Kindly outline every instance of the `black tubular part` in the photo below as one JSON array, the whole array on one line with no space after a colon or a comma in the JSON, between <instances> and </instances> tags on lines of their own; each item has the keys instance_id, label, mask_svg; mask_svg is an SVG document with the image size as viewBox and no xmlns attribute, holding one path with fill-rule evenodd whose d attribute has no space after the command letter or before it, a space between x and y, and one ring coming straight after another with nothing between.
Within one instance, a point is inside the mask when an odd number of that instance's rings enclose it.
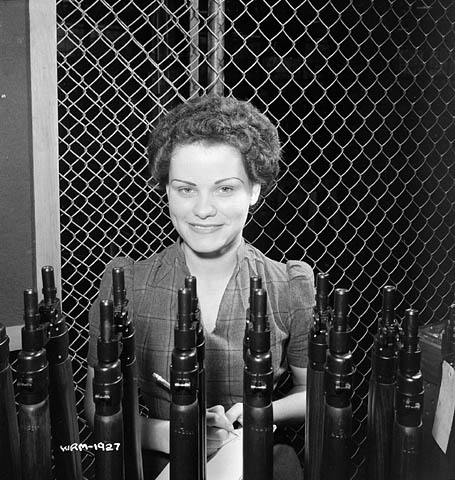
<instances>
[{"instance_id":1,"label":"black tubular part","mask_svg":"<svg viewBox=\"0 0 455 480\"><path fill-rule=\"evenodd\" d=\"M273 372L270 348L270 330L267 315L267 295L265 289L253 289L250 308L250 314L251 324L248 332L249 340L249 348L247 349L243 383L243 480L272 480L273 472L273 412L272 403L273 381Z\"/></svg>"},{"instance_id":2,"label":"black tubular part","mask_svg":"<svg viewBox=\"0 0 455 480\"><path fill-rule=\"evenodd\" d=\"M341 355L345 354L349 351L351 332L348 325L349 317L349 290L339 288L335 290L334 297L334 307L332 325L329 331L329 347L331 352Z\"/></svg>"},{"instance_id":3,"label":"black tubular part","mask_svg":"<svg viewBox=\"0 0 455 480\"><path fill-rule=\"evenodd\" d=\"M120 344L118 335L114 335L113 318L114 315L113 310L113 302L110 300L102 300L100 303L100 335L98 339L98 361L101 363L110 363L118 360L120 353Z\"/></svg>"},{"instance_id":4,"label":"black tubular part","mask_svg":"<svg viewBox=\"0 0 455 480\"><path fill-rule=\"evenodd\" d=\"M26 289L24 292L24 327L22 327L22 350L29 352L35 352L40 351L43 347L47 338L47 330L44 326L40 324L40 316L38 306L38 299L37 292L33 289Z\"/></svg>"},{"instance_id":5,"label":"black tubular part","mask_svg":"<svg viewBox=\"0 0 455 480\"><path fill-rule=\"evenodd\" d=\"M323 371L326 360L326 356L328 344L327 343L328 325L330 321L331 313L328 304L328 297L330 285L329 280L329 275L325 273L318 273L316 277L316 284L315 305L313 309L313 322L308 335L308 356L311 367L317 371Z\"/></svg>"},{"instance_id":6,"label":"black tubular part","mask_svg":"<svg viewBox=\"0 0 455 480\"><path fill-rule=\"evenodd\" d=\"M383 288L382 313L382 321L384 326L388 326L392 324L394 320L395 312L395 286L388 285Z\"/></svg>"},{"instance_id":7,"label":"black tubular part","mask_svg":"<svg viewBox=\"0 0 455 480\"><path fill-rule=\"evenodd\" d=\"M192 312L192 294L190 289L185 288L181 288L178 292L178 319L177 321L178 325L178 329L183 331L188 330L192 327L192 320L191 316Z\"/></svg>"},{"instance_id":8,"label":"black tubular part","mask_svg":"<svg viewBox=\"0 0 455 480\"><path fill-rule=\"evenodd\" d=\"M418 326L419 322L418 311L413 309L408 309L405 311L403 341L403 347L399 354L399 369L397 377L397 385L395 397L396 420L398 424L407 427L418 427L422 421L424 392L422 373L420 369L421 355L421 351L418 340Z\"/></svg>"},{"instance_id":9,"label":"black tubular part","mask_svg":"<svg viewBox=\"0 0 455 480\"><path fill-rule=\"evenodd\" d=\"M115 308L122 308L126 300L126 292L125 287L124 272L123 268L119 267L115 267L112 269L113 291L113 302Z\"/></svg>"},{"instance_id":10,"label":"black tubular part","mask_svg":"<svg viewBox=\"0 0 455 480\"><path fill-rule=\"evenodd\" d=\"M250 319L249 319L251 322L251 315L252 313L255 308L254 304L255 300L255 291L262 288L262 278L259 276L254 276L250 277L250 288L249 305Z\"/></svg>"},{"instance_id":11,"label":"black tubular part","mask_svg":"<svg viewBox=\"0 0 455 480\"><path fill-rule=\"evenodd\" d=\"M328 297L330 289L329 274L325 273L318 273L316 277L316 298L315 296L316 305L315 307L317 312L321 313L326 311L328 308Z\"/></svg>"},{"instance_id":12,"label":"black tubular part","mask_svg":"<svg viewBox=\"0 0 455 480\"><path fill-rule=\"evenodd\" d=\"M403 333L402 337L403 345L399 355L399 367L401 372L405 375L412 375L418 373L420 370L421 356L421 350L419 344L419 338L418 334L419 320L418 311L413 309L407 309L405 312Z\"/></svg>"},{"instance_id":13,"label":"black tubular part","mask_svg":"<svg viewBox=\"0 0 455 480\"><path fill-rule=\"evenodd\" d=\"M37 292L33 289L25 289L24 292L24 327L27 332L32 332L38 329L40 325L40 321L38 309L38 299Z\"/></svg>"},{"instance_id":14,"label":"black tubular part","mask_svg":"<svg viewBox=\"0 0 455 480\"><path fill-rule=\"evenodd\" d=\"M344 289L336 289L334 296L334 310L332 326L329 331L329 351L326 364L325 375L326 403L334 407L341 408L347 407L351 403L352 385L354 370L352 358L352 354L349 348L351 332L349 328L349 301L348 290Z\"/></svg>"},{"instance_id":15,"label":"black tubular part","mask_svg":"<svg viewBox=\"0 0 455 480\"><path fill-rule=\"evenodd\" d=\"M31 288L24 291L24 320L25 324L22 328L22 348L18 354L17 373L17 385L19 393L19 403L26 405L34 405L46 400L48 396L49 374L46 352L43 347L44 341L43 327L39 323L40 319L38 311L38 305L37 292Z\"/></svg>"},{"instance_id":16,"label":"black tubular part","mask_svg":"<svg viewBox=\"0 0 455 480\"><path fill-rule=\"evenodd\" d=\"M394 304L395 290L395 286L385 286L383 290L383 304L381 314L378 320L378 330L374 340L374 345L372 359L372 370L377 382L384 384L390 384L395 382L397 371L398 353L401 347L400 338L400 328L395 317L395 309Z\"/></svg>"},{"instance_id":17,"label":"black tubular part","mask_svg":"<svg viewBox=\"0 0 455 480\"><path fill-rule=\"evenodd\" d=\"M197 280L195 276L186 276L185 279L185 288L190 290L191 294L191 309L193 317L193 321L199 321L199 318L195 318L197 317L198 307L197 284Z\"/></svg>"},{"instance_id":18,"label":"black tubular part","mask_svg":"<svg viewBox=\"0 0 455 480\"><path fill-rule=\"evenodd\" d=\"M42 276L42 280L43 286L42 291L44 298L44 304L53 304L57 300L56 296L57 294L57 290L55 284L54 274L54 270L52 266L44 266L41 270Z\"/></svg>"},{"instance_id":19,"label":"black tubular part","mask_svg":"<svg viewBox=\"0 0 455 480\"><path fill-rule=\"evenodd\" d=\"M48 349L49 361L56 362L67 356L67 340L65 337L67 330L65 318L61 313L60 301L57 297L57 290L55 286L54 274L54 270L52 266L45 266L41 269L43 288L42 287L43 299L38 306L40 317L40 322L44 329L48 329L48 337L54 337L54 340ZM47 343L47 337L43 342Z\"/></svg>"},{"instance_id":20,"label":"black tubular part","mask_svg":"<svg viewBox=\"0 0 455 480\"><path fill-rule=\"evenodd\" d=\"M196 330L196 346L197 354L198 374L197 385L198 391L197 396L199 407L199 427L198 446L198 480L206 480L207 447L206 434L206 380L204 363L205 357L205 339L204 330L200 320L200 315L197 291L197 280L195 276L186 276L184 286L191 291L192 307L191 305L192 315L192 320Z\"/></svg>"},{"instance_id":21,"label":"black tubular part","mask_svg":"<svg viewBox=\"0 0 455 480\"><path fill-rule=\"evenodd\" d=\"M251 324L248 333L248 345L249 349L253 355L268 352L270 348L270 330L268 322L267 309L267 292L263 289L255 289L253 296L253 307L251 313Z\"/></svg>"},{"instance_id":22,"label":"black tubular part","mask_svg":"<svg viewBox=\"0 0 455 480\"><path fill-rule=\"evenodd\" d=\"M69 339L67 326L64 317L59 316L57 322L49 324L49 339L46 347L49 363L54 364L61 363L67 359L69 355Z\"/></svg>"},{"instance_id":23,"label":"black tubular part","mask_svg":"<svg viewBox=\"0 0 455 480\"><path fill-rule=\"evenodd\" d=\"M102 300L100 303L100 334L97 345L98 361L95 367L95 373L93 383L93 396L96 408L95 409L96 415L108 417L117 413L121 410L121 402L123 391L123 382L119 357L120 355L120 344L118 335L113 335L113 302L110 300Z\"/></svg>"},{"instance_id":24,"label":"black tubular part","mask_svg":"<svg viewBox=\"0 0 455 480\"><path fill-rule=\"evenodd\" d=\"M261 289L256 289L253 296L254 300L254 307L252 313L252 319L253 323L252 327L255 332L264 332L267 327L267 295L265 290Z\"/></svg>"},{"instance_id":25,"label":"black tubular part","mask_svg":"<svg viewBox=\"0 0 455 480\"><path fill-rule=\"evenodd\" d=\"M190 350L196 347L196 331L195 326L192 320L192 303L191 290L186 288L181 288L178 292L178 307L177 320L174 331L174 344L176 349L181 350Z\"/></svg>"},{"instance_id":26,"label":"black tubular part","mask_svg":"<svg viewBox=\"0 0 455 480\"><path fill-rule=\"evenodd\" d=\"M243 359L245 363L246 361L249 345L249 331L252 325L252 313L254 309L254 294L255 290L262 288L262 278L259 276L251 276L250 279L249 302L246 313L246 319L244 335L243 344Z\"/></svg>"},{"instance_id":27,"label":"black tubular part","mask_svg":"<svg viewBox=\"0 0 455 480\"><path fill-rule=\"evenodd\" d=\"M100 338L102 342L110 342L112 337L113 329L113 303L108 300L102 300L100 303Z\"/></svg>"}]
</instances>

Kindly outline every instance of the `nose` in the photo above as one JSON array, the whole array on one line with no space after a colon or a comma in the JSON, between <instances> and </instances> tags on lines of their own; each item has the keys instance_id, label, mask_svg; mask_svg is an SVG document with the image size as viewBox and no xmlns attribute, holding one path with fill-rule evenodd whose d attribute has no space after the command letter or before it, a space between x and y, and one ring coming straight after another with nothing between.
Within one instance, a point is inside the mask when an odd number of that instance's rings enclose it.
<instances>
[{"instance_id":1,"label":"nose","mask_svg":"<svg viewBox=\"0 0 455 480\"><path fill-rule=\"evenodd\" d=\"M194 215L202 219L214 216L218 212L214 204L213 199L210 195L206 194L200 194L197 198L195 203L193 207L193 211Z\"/></svg>"}]
</instances>

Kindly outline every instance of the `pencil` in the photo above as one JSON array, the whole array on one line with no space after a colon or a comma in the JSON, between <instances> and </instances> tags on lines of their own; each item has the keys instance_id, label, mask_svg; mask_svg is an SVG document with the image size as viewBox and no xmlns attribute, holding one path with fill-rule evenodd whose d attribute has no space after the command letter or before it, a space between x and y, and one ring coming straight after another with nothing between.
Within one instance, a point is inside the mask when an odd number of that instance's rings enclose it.
<instances>
[{"instance_id":1,"label":"pencil","mask_svg":"<svg viewBox=\"0 0 455 480\"><path fill-rule=\"evenodd\" d=\"M170 392L171 388L170 387L170 383L157 373L153 372L152 376L154 380L157 384L158 385L164 389L165 391Z\"/></svg>"}]
</instances>

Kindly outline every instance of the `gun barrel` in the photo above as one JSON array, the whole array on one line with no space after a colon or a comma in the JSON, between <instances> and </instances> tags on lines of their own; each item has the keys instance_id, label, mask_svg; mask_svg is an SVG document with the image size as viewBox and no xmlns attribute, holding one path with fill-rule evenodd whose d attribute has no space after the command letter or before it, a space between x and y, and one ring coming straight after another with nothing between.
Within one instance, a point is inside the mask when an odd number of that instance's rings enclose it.
<instances>
[{"instance_id":1,"label":"gun barrel","mask_svg":"<svg viewBox=\"0 0 455 480\"><path fill-rule=\"evenodd\" d=\"M271 402L265 406L255 407L248 404L244 405L243 428L243 480L271 480L273 477L273 412Z\"/></svg>"},{"instance_id":2,"label":"gun barrel","mask_svg":"<svg viewBox=\"0 0 455 480\"><path fill-rule=\"evenodd\" d=\"M51 466L51 440L50 421L49 404L47 397L40 402L33 404L20 404L18 414L18 418L20 437L22 480L50 480L52 477Z\"/></svg>"},{"instance_id":3,"label":"gun barrel","mask_svg":"<svg viewBox=\"0 0 455 480\"><path fill-rule=\"evenodd\" d=\"M192 328L192 298L191 289L183 288L178 290L178 329L183 332Z\"/></svg>"},{"instance_id":4,"label":"gun barrel","mask_svg":"<svg viewBox=\"0 0 455 480\"><path fill-rule=\"evenodd\" d=\"M94 422L94 433L96 449L95 450L95 476L96 480L103 480L107 479L118 480L124 480L123 439L123 413L120 405L119 410L111 415L107 416L95 413Z\"/></svg>"},{"instance_id":5,"label":"gun barrel","mask_svg":"<svg viewBox=\"0 0 455 480\"><path fill-rule=\"evenodd\" d=\"M326 403L324 422L324 429L323 452L322 478L325 480L346 480L350 478L351 468L351 451L350 446L352 431L352 407L350 403L344 407L337 407Z\"/></svg>"},{"instance_id":6,"label":"gun barrel","mask_svg":"<svg viewBox=\"0 0 455 480\"><path fill-rule=\"evenodd\" d=\"M93 395L95 406L94 426L95 442L99 447L95 451L95 471L97 480L108 478L116 480L124 480L124 450L123 413L122 409L123 379L119 357L120 351L119 336L113 331L113 301L103 300L100 303L100 335L98 339L98 361L94 368Z\"/></svg>"},{"instance_id":7,"label":"gun barrel","mask_svg":"<svg viewBox=\"0 0 455 480\"><path fill-rule=\"evenodd\" d=\"M198 421L199 408L196 396L193 402L182 405L172 402L170 410L170 480L195 480L198 476L199 467L198 460L198 443L199 419Z\"/></svg>"},{"instance_id":8,"label":"gun barrel","mask_svg":"<svg viewBox=\"0 0 455 480\"><path fill-rule=\"evenodd\" d=\"M384 287L383 291L382 314L382 320L385 325L389 325L394 322L395 308L395 287L390 285Z\"/></svg>"},{"instance_id":9,"label":"gun barrel","mask_svg":"<svg viewBox=\"0 0 455 480\"><path fill-rule=\"evenodd\" d=\"M22 330L22 348L18 355L17 367L18 409L18 423L20 439L22 476L23 479L49 479L51 475L51 443L50 420L48 392L49 380L49 369L45 351L43 347L43 330L39 323L37 294L35 290L28 289L24 291L24 320L25 324Z\"/></svg>"},{"instance_id":10,"label":"gun barrel","mask_svg":"<svg viewBox=\"0 0 455 480\"><path fill-rule=\"evenodd\" d=\"M75 448L72 452L64 451L60 448L79 443L79 434L73 373L69 351L69 336L65 317L61 314L59 301L54 279L54 270L52 266L46 266L42 268L43 298L39 305L40 323L43 328L48 328L49 334L46 346L47 357L49 364L49 399L52 440L52 449L55 461L56 477L61 478L66 478L70 480L82 480L82 469L80 452Z\"/></svg>"},{"instance_id":11,"label":"gun barrel","mask_svg":"<svg viewBox=\"0 0 455 480\"><path fill-rule=\"evenodd\" d=\"M37 292L33 289L25 289L24 292L24 325L23 329L27 332L34 332L40 329L40 319L38 309L38 299Z\"/></svg>"},{"instance_id":12,"label":"gun barrel","mask_svg":"<svg viewBox=\"0 0 455 480\"><path fill-rule=\"evenodd\" d=\"M199 454L200 444L200 427L198 393L198 371L196 341L196 329L193 321L192 310L192 293L190 288L183 288L178 290L178 311L174 334L174 345L170 370L171 382L170 429L170 480L196 480L200 471L200 458Z\"/></svg>"},{"instance_id":13,"label":"gun barrel","mask_svg":"<svg viewBox=\"0 0 455 480\"><path fill-rule=\"evenodd\" d=\"M248 333L248 348L252 355L264 353L265 355L270 349L270 330L268 322L267 309L267 294L265 290L261 289L256 289L253 293L253 301L251 315L251 324Z\"/></svg>"},{"instance_id":14,"label":"gun barrel","mask_svg":"<svg viewBox=\"0 0 455 480\"><path fill-rule=\"evenodd\" d=\"M113 303L115 331L120 333L122 346L120 358L123 381L122 411L123 415L124 459L125 478L133 480L143 480L144 475L143 471L140 429L137 362L135 352L135 332L134 325L128 314L128 307L127 292L125 286L124 269L117 266L112 269L113 291Z\"/></svg>"},{"instance_id":15,"label":"gun barrel","mask_svg":"<svg viewBox=\"0 0 455 480\"><path fill-rule=\"evenodd\" d=\"M78 418L76 406L72 367L70 358L66 357L65 361L54 364L49 363L49 374L50 378L49 391L49 397L53 453L55 461L56 474L57 478L64 478L70 480L82 480L82 473L81 454L76 448L72 451L62 451L61 447L75 444L79 444L79 435Z\"/></svg>"},{"instance_id":16,"label":"gun barrel","mask_svg":"<svg viewBox=\"0 0 455 480\"><path fill-rule=\"evenodd\" d=\"M423 424L421 423L417 426L409 427L395 423L393 433L393 441L394 443L391 470L392 474L391 478L403 480L413 480L420 477L421 465L422 446Z\"/></svg>"},{"instance_id":17,"label":"gun barrel","mask_svg":"<svg viewBox=\"0 0 455 480\"><path fill-rule=\"evenodd\" d=\"M352 404L351 406L352 385L354 370L352 359L352 354L349 348L350 338L350 333L348 315L349 309L348 296L349 292L345 289L336 289L334 297L334 320L329 332L329 349L325 373L325 401L324 424L323 455L324 460L322 468L324 480L346 480L350 477L351 465Z\"/></svg>"},{"instance_id":18,"label":"gun barrel","mask_svg":"<svg viewBox=\"0 0 455 480\"><path fill-rule=\"evenodd\" d=\"M422 424L424 395L423 378L420 369L421 350L418 341L418 311L413 309L406 309L404 323L403 347L399 354L399 367L395 395L395 416L392 443L392 477L404 480L409 480L417 477L420 470L420 461L422 454L422 435L423 429Z\"/></svg>"},{"instance_id":19,"label":"gun barrel","mask_svg":"<svg viewBox=\"0 0 455 480\"><path fill-rule=\"evenodd\" d=\"M391 456L391 440L393 429L393 423L395 383L385 384L379 384L373 376L370 379L368 395L367 420L367 458L368 478L375 480L387 480L390 474Z\"/></svg>"},{"instance_id":20,"label":"gun barrel","mask_svg":"<svg viewBox=\"0 0 455 480\"><path fill-rule=\"evenodd\" d=\"M262 288L262 278L259 276L251 276L250 279L250 288L249 303L246 314L246 319L244 336L243 343L243 359L246 363L246 358L249 345L249 331L252 324L252 311L254 311L254 292L258 289Z\"/></svg>"},{"instance_id":21,"label":"gun barrel","mask_svg":"<svg viewBox=\"0 0 455 480\"><path fill-rule=\"evenodd\" d=\"M190 289L192 301L192 312L193 322L195 326L196 334L196 342L198 373L198 381L197 379L198 389L199 417L199 448L198 452L199 460L199 467L198 480L206 480L207 443L206 434L206 374L204 362L205 362L205 339L204 330L200 320L200 315L198 298L197 293L197 280L195 276L187 276L185 279L185 288Z\"/></svg>"},{"instance_id":22,"label":"gun barrel","mask_svg":"<svg viewBox=\"0 0 455 480\"><path fill-rule=\"evenodd\" d=\"M316 277L316 283L315 306L313 310L313 322L308 335L308 358L309 362L307 376L305 440L305 475L310 480L317 480L321 479L322 450L321 446L324 438L324 373L326 362L328 342L327 328L331 320L331 311L328 304L328 297L330 288L329 277L328 273L318 273Z\"/></svg>"},{"instance_id":23,"label":"gun barrel","mask_svg":"<svg viewBox=\"0 0 455 480\"><path fill-rule=\"evenodd\" d=\"M273 476L273 410L272 406L273 374L270 347L270 330L267 315L267 295L264 289L255 289L253 295L251 318L252 324L249 330L249 347L247 352L244 373L243 416L243 480L271 480Z\"/></svg>"},{"instance_id":24,"label":"gun barrel","mask_svg":"<svg viewBox=\"0 0 455 480\"><path fill-rule=\"evenodd\" d=\"M368 401L367 440L368 447L367 454L367 466L369 477L373 480L387 480L390 475L392 448L392 441L394 417L394 401L398 359L398 352L400 347L399 338L399 330L395 315L394 299L395 295L395 287L389 285L384 287L383 291L382 312L378 319L378 330L375 336L372 357L372 371L369 384Z\"/></svg>"},{"instance_id":25,"label":"gun barrel","mask_svg":"<svg viewBox=\"0 0 455 480\"><path fill-rule=\"evenodd\" d=\"M325 273L318 273L316 277L316 298L315 296L316 304L316 308L315 306L317 312L323 312L327 311L328 307L328 298L330 287L329 274Z\"/></svg>"},{"instance_id":26,"label":"gun barrel","mask_svg":"<svg viewBox=\"0 0 455 480\"><path fill-rule=\"evenodd\" d=\"M115 307L120 307L120 308L124 305L126 298L126 293L124 276L124 272L123 268L119 267L115 267L112 269L113 291L113 302Z\"/></svg>"},{"instance_id":27,"label":"gun barrel","mask_svg":"<svg viewBox=\"0 0 455 480\"><path fill-rule=\"evenodd\" d=\"M41 270L42 276L42 280L43 286L42 291L44 298L44 302L47 304L53 304L56 300L57 290L55 285L54 274L54 270L52 266L44 266Z\"/></svg>"},{"instance_id":28,"label":"gun barrel","mask_svg":"<svg viewBox=\"0 0 455 480\"><path fill-rule=\"evenodd\" d=\"M2 470L0 477L5 480L20 480L21 475L20 460L20 451L19 434L15 404L14 392L11 368L9 362L9 339L6 333L6 329L4 325L0 323L0 451L3 452Z\"/></svg>"},{"instance_id":29,"label":"gun barrel","mask_svg":"<svg viewBox=\"0 0 455 480\"><path fill-rule=\"evenodd\" d=\"M322 453L321 445L323 444L324 432L324 371L314 369L309 365L307 375L306 411L305 434L305 477L309 480L319 480L321 477Z\"/></svg>"}]
</instances>

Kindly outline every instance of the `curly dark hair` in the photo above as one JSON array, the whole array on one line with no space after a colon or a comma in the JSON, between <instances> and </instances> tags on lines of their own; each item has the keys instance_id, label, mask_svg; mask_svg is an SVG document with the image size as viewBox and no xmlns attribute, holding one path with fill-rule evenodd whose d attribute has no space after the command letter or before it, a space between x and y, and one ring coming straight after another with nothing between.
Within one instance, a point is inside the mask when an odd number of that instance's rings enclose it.
<instances>
[{"instance_id":1,"label":"curly dark hair","mask_svg":"<svg viewBox=\"0 0 455 480\"><path fill-rule=\"evenodd\" d=\"M270 190L274 183L279 170L279 162L281 155L281 148L277 130L270 120L250 103L233 98L212 95L194 98L174 108L158 122L157 126L151 133L148 147L149 165L153 185L164 188L168 182L168 178L171 156L177 146L202 142L208 144L227 144L236 148L240 151L247 175L251 182L261 184L261 195L265 194Z\"/></svg>"}]
</instances>

